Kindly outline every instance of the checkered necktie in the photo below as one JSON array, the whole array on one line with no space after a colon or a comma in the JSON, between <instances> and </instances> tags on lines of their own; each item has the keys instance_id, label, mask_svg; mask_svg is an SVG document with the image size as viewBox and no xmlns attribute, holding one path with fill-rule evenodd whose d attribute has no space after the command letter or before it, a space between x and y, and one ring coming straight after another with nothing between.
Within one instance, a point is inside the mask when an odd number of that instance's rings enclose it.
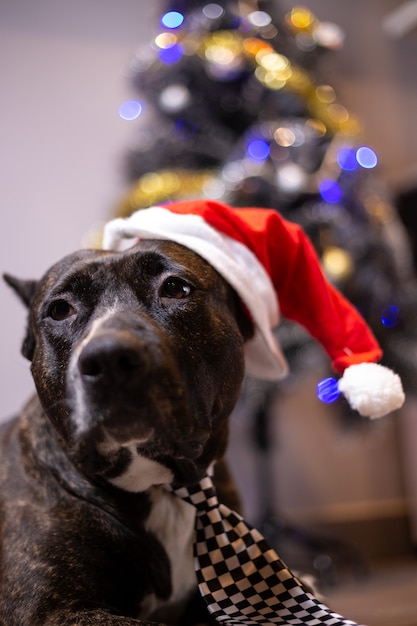
<instances>
[{"instance_id":1,"label":"checkered necktie","mask_svg":"<svg viewBox=\"0 0 417 626\"><path fill-rule=\"evenodd\" d=\"M177 496L196 507L196 535L194 547L194 561L199 589L212 616L218 621L228 626L272 624L278 625L339 626L355 626L354 622L345 619L332 611L307 591L289 570L260 533L245 522L240 515L218 502L214 486L210 477L206 476L196 485L190 488L171 489Z\"/></svg>"}]
</instances>

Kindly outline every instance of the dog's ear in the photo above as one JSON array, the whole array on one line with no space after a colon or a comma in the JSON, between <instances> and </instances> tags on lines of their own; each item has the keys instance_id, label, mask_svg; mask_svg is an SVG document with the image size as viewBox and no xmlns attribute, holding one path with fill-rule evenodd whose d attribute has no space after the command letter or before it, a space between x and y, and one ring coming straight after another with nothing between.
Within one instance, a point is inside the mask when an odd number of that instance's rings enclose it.
<instances>
[{"instance_id":1,"label":"dog's ear","mask_svg":"<svg viewBox=\"0 0 417 626\"><path fill-rule=\"evenodd\" d=\"M25 280L19 279L8 274L3 274L3 278L8 285L13 289L25 306L29 309L38 281L32 280ZM28 329L22 345L21 353L24 357L31 361L33 357L35 346L35 339L29 324Z\"/></svg>"},{"instance_id":2,"label":"dog's ear","mask_svg":"<svg viewBox=\"0 0 417 626\"><path fill-rule=\"evenodd\" d=\"M28 309L29 307L37 285L37 281L33 280L25 280L17 278L9 274L3 274L3 278L8 285L12 288L19 297Z\"/></svg>"}]
</instances>

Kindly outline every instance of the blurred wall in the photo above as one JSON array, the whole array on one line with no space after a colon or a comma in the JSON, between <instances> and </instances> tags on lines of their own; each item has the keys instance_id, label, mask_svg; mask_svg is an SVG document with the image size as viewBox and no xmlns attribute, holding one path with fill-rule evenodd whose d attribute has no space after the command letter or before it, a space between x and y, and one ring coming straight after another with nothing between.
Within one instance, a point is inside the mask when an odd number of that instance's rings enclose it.
<instances>
[{"instance_id":1,"label":"blurred wall","mask_svg":"<svg viewBox=\"0 0 417 626\"><path fill-rule=\"evenodd\" d=\"M403 0L352 0L348 2L329 0L309 0L304 3L322 21L332 21L341 26L346 35L343 49L330 57L324 67L325 75L335 89L340 100L352 113L356 113L363 125L365 137L378 153L380 158L379 171L393 192L415 184L417 177L417 125L414 120L417 106L417 3ZM388 30L386 23L396 17L394 24L402 23L401 12L407 4L410 9L405 17L405 27L400 36L393 36L392 29ZM280 0L282 5L289 8L297 4L291 0Z\"/></svg>"},{"instance_id":2,"label":"blurred wall","mask_svg":"<svg viewBox=\"0 0 417 626\"><path fill-rule=\"evenodd\" d=\"M74 0L67 2L60 0L0 0L0 80L1 90L0 113L1 138L0 159L1 218L0 239L0 271L28 278L38 278L49 266L63 255L81 247L86 234L98 221L106 219L125 188L121 164L133 131L131 123L118 117L118 106L131 96L126 75L127 66L138 45L149 41L155 27L157 3L140 0ZM32 389L27 363L20 355L20 345L23 334L25 314L23 308L2 280L0 286L1 317L0 334L0 420L18 410Z\"/></svg>"}]
</instances>

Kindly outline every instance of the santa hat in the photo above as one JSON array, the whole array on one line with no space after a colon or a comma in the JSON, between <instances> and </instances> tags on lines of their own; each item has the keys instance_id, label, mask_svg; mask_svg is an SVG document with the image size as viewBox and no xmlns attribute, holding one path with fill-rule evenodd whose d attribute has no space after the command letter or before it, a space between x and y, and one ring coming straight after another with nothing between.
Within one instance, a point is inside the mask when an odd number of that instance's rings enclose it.
<instances>
[{"instance_id":1,"label":"santa hat","mask_svg":"<svg viewBox=\"0 0 417 626\"><path fill-rule=\"evenodd\" d=\"M281 379L288 373L287 364L273 332L279 321L280 314L299 323L320 342L330 357L335 370L344 375L338 382L338 389L344 394L351 406L365 416L379 417L401 406L405 398L400 379L393 371L375 363L382 357L382 352L370 329L354 307L326 280L311 242L300 227L283 219L276 210L261 208L232 208L222 203L205 199L180 202L139 210L126 219L120 218L110 221L105 227L103 245L105 249L121 250L133 245L137 239L168 239L183 245L197 253L214 267L238 293L252 320L254 327L254 337L245 344L246 369L248 374L265 379Z\"/></svg>"}]
</instances>

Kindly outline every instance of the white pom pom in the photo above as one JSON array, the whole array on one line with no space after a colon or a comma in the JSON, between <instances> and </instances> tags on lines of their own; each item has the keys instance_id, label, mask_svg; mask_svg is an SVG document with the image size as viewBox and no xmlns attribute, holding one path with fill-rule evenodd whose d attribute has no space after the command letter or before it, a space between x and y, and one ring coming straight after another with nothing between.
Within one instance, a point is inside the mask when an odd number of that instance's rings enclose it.
<instances>
[{"instance_id":1,"label":"white pom pom","mask_svg":"<svg viewBox=\"0 0 417 626\"><path fill-rule=\"evenodd\" d=\"M352 408L356 410L363 416L371 418L376 418L381 417L401 407L405 399L401 381L398 375L391 370L381 365L374 363L362 363L348 367L338 383L339 390L343 393Z\"/></svg>"}]
</instances>

